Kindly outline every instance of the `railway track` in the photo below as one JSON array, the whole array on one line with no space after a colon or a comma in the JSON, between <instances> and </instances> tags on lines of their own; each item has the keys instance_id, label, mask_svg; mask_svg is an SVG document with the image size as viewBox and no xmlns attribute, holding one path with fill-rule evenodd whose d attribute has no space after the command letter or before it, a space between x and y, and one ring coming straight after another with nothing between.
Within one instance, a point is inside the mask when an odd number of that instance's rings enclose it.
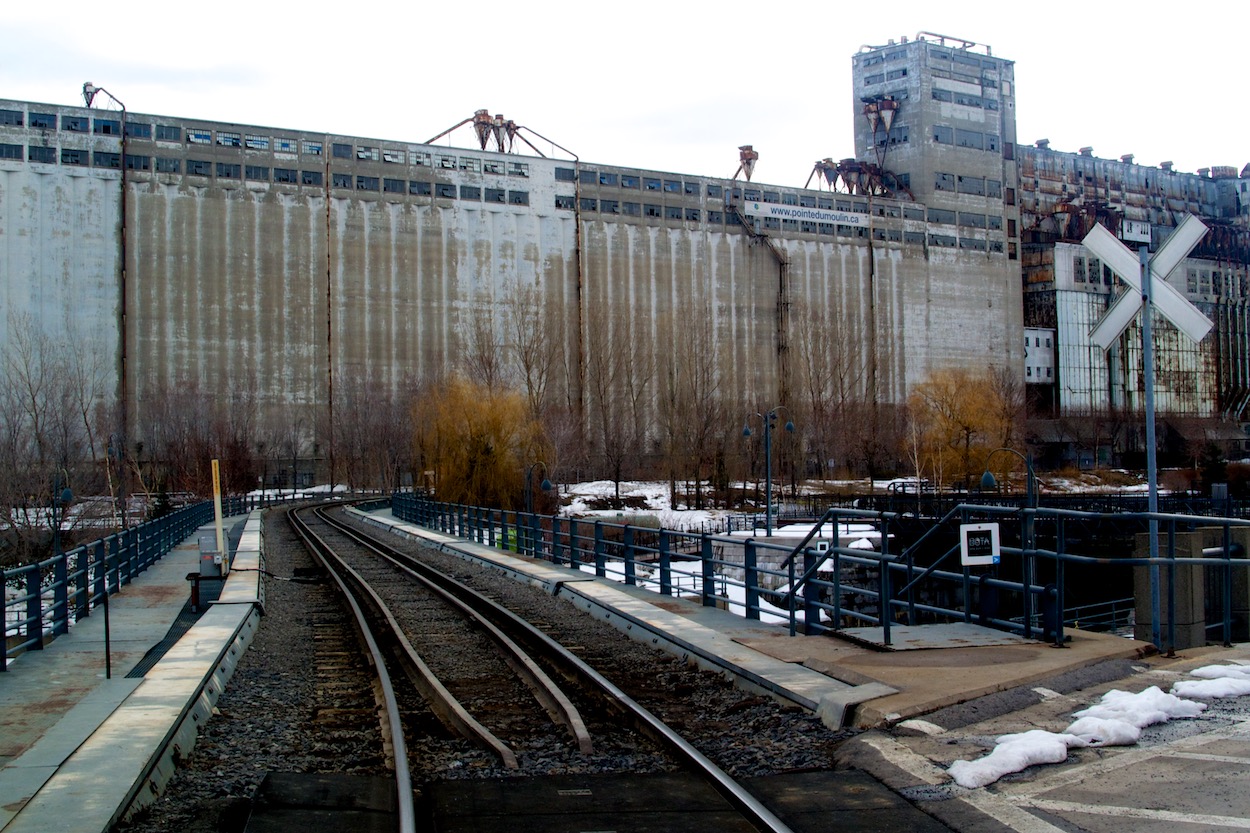
<instances>
[{"instance_id":1,"label":"railway track","mask_svg":"<svg viewBox=\"0 0 1250 833\"><path fill-rule=\"evenodd\" d=\"M527 756L541 757L544 770L552 772L553 747L559 747L569 772L575 772L579 761L595 756L637 762L640 748L654 748L645 757L662 756L666 763L648 762L649 775L630 771L628 777L656 777L657 769L685 774L711 787L746 824L742 829L781 833L790 830L771 810L685 739L577 655L500 604L395 547L344 522L325 506L290 513L293 526L349 599L379 672L378 681L394 767L400 829L418 814L411 803L413 770L421 771L422 748L429 738L417 736L416 728L430 726L413 703L402 706L396 683L412 679L442 726L490 753L505 771L524 774Z\"/></svg>"}]
</instances>

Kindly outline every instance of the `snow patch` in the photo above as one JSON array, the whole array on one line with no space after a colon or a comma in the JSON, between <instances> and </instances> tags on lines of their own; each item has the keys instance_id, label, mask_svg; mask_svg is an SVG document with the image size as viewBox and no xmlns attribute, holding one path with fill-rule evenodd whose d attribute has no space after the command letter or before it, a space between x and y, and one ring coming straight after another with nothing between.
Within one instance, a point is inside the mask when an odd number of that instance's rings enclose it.
<instances>
[{"instance_id":1,"label":"snow patch","mask_svg":"<svg viewBox=\"0 0 1250 833\"><path fill-rule=\"evenodd\" d=\"M1170 693L1165 693L1156 685L1137 693L1115 690L1107 692L1097 704L1073 713L1076 720L1062 733L1035 730L998 737L993 751L978 760L953 762L947 772L961 787L974 788L992 784L1004 776L1038 764L1059 763L1066 760L1069 748L1136 744L1143 728L1175 719L1198 718L1208 705L1183 698L1194 697L1204 700L1250 694L1250 666L1208 666L1191 673L1207 679L1181 681L1174 684Z\"/></svg>"},{"instance_id":2,"label":"snow patch","mask_svg":"<svg viewBox=\"0 0 1250 833\"><path fill-rule=\"evenodd\" d=\"M975 761L957 761L950 766L948 772L960 786L971 788L981 787L995 782L1006 774L1021 771L1030 766L1048 763L1060 763L1067 759L1069 747L1086 745L1084 741L1075 735L1054 733L1043 730L1031 730L1023 733L1003 735L997 738L995 749L988 755Z\"/></svg>"}]
</instances>

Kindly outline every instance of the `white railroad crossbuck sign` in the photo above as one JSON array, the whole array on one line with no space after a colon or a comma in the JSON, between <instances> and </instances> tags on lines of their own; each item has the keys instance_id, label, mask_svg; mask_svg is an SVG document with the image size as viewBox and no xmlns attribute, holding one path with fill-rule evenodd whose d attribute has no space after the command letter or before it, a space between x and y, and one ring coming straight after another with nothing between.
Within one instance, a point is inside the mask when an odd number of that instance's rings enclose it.
<instances>
[{"instance_id":1,"label":"white railroad crossbuck sign","mask_svg":"<svg viewBox=\"0 0 1250 833\"><path fill-rule=\"evenodd\" d=\"M1195 216L1187 215L1185 219L1149 259L1151 303L1169 321L1197 344L1214 327L1212 322L1167 281L1167 277L1188 255L1207 232L1207 227ZM1102 225L1096 224L1083 241L1083 245L1106 264L1130 288L1118 296L1091 332L1090 339L1101 349L1106 351L1134 318L1142 305L1141 267L1138 256Z\"/></svg>"}]
</instances>

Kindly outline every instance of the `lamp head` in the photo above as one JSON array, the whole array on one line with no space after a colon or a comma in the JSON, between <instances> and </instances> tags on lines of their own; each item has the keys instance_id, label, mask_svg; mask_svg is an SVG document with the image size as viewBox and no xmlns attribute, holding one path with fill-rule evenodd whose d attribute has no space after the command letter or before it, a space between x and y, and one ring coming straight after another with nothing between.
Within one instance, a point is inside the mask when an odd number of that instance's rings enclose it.
<instances>
[{"instance_id":1,"label":"lamp head","mask_svg":"<svg viewBox=\"0 0 1250 833\"><path fill-rule=\"evenodd\" d=\"M982 476L980 482L980 487L983 491L996 490L998 485L995 478L991 472L987 469Z\"/></svg>"},{"instance_id":2,"label":"lamp head","mask_svg":"<svg viewBox=\"0 0 1250 833\"><path fill-rule=\"evenodd\" d=\"M547 491L552 490L553 486L552 482L548 479L544 478L540 485L540 489L543 491Z\"/></svg>"},{"instance_id":3,"label":"lamp head","mask_svg":"<svg viewBox=\"0 0 1250 833\"><path fill-rule=\"evenodd\" d=\"M742 432L742 436L747 437L752 436L752 430L749 425L745 425Z\"/></svg>"},{"instance_id":4,"label":"lamp head","mask_svg":"<svg viewBox=\"0 0 1250 833\"><path fill-rule=\"evenodd\" d=\"M784 427L787 432L793 433L795 430L794 422L788 420Z\"/></svg>"}]
</instances>

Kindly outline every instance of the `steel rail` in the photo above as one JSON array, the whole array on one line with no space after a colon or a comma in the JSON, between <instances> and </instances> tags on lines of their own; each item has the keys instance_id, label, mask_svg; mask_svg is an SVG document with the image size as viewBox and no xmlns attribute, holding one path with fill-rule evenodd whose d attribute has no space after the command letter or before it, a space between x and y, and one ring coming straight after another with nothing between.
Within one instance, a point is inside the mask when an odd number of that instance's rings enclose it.
<instances>
[{"instance_id":1,"label":"steel rail","mask_svg":"<svg viewBox=\"0 0 1250 833\"><path fill-rule=\"evenodd\" d=\"M369 650L369 657L375 669L383 701L382 705L394 755L395 778L399 833L416 833L416 820L411 775L400 713L392 682L383 655L371 631L363 611L349 590L344 580L322 555L314 541L320 542L293 510L288 515L293 529L304 542L310 553L335 580L352 610L361 636Z\"/></svg>"},{"instance_id":2,"label":"steel rail","mask_svg":"<svg viewBox=\"0 0 1250 833\"><path fill-rule=\"evenodd\" d=\"M319 519L401 570L483 628L503 651L505 660L521 678L556 724L564 726L577 744L579 751L585 754L593 753L593 744L588 730L575 705L530 655L494 622L460 596L418 572L410 566L411 559L386 547L380 542L331 517L324 506L314 510Z\"/></svg>"},{"instance_id":3,"label":"steel rail","mask_svg":"<svg viewBox=\"0 0 1250 833\"><path fill-rule=\"evenodd\" d=\"M378 615L385 619L390 633L403 653L410 667L410 677L431 708L448 729L475 743L495 755L506 769L519 769L519 762L510 747L474 718L469 712L435 675L405 636L401 627L388 607L370 586L367 581L341 559L327 543L309 529L306 520L299 518L324 559L333 559L352 580L353 585L370 601ZM355 595L336 573L335 577L350 601Z\"/></svg>"},{"instance_id":4,"label":"steel rail","mask_svg":"<svg viewBox=\"0 0 1250 833\"><path fill-rule=\"evenodd\" d=\"M790 827L731 777L671 728L601 674L554 639L500 604L480 594L453 578L393 548L372 536L363 536L406 562L415 570L467 600L477 610L527 643L533 651L537 647L566 673L584 682L624 713L635 729L646 735L696 772L763 833L793 833Z\"/></svg>"}]
</instances>

